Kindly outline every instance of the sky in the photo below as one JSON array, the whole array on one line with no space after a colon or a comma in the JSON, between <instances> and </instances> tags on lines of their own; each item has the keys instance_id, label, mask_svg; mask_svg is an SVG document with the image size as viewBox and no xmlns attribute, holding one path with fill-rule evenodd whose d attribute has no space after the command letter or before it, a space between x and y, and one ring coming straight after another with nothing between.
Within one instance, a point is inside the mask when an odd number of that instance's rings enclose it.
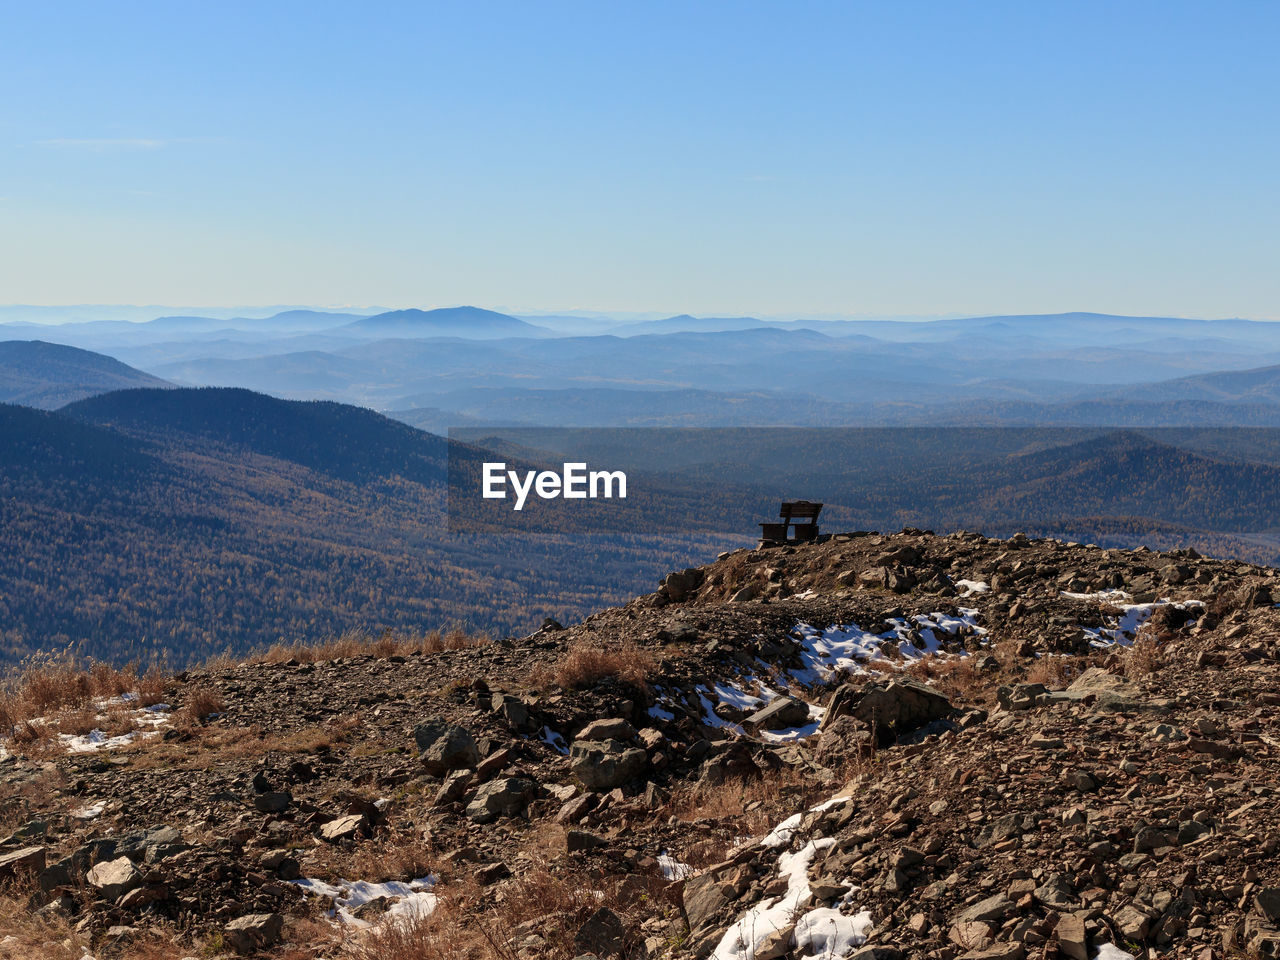
<instances>
[{"instance_id":1,"label":"sky","mask_svg":"<svg viewBox=\"0 0 1280 960\"><path fill-rule=\"evenodd\" d=\"M0 302L437 306L466 303L530 310L654 311L702 314L914 316L1087 310L1125 314L1280 318L1280 57L1280 5L1272 2L902 2L392 3L4 3L0 53Z\"/></svg>"}]
</instances>

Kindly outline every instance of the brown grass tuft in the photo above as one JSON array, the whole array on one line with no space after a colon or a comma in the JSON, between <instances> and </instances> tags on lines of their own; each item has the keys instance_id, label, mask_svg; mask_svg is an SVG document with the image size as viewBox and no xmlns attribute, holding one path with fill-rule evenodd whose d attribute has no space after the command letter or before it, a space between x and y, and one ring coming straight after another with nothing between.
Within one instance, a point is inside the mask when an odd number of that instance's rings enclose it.
<instances>
[{"instance_id":1,"label":"brown grass tuft","mask_svg":"<svg viewBox=\"0 0 1280 960\"><path fill-rule=\"evenodd\" d=\"M974 657L961 657L929 655L907 669L909 673L928 682L951 699L971 703L985 703L993 700L996 687L1003 681L997 676L984 674L976 666Z\"/></svg>"},{"instance_id":2,"label":"brown grass tuft","mask_svg":"<svg viewBox=\"0 0 1280 960\"><path fill-rule=\"evenodd\" d=\"M459 628L445 632L435 630L420 634L397 634L388 630L376 636L364 630L351 630L332 640L317 644L298 642L274 645L249 659L252 663L282 663L286 662L313 663L349 658L366 657L385 659L395 655L408 656L470 649L487 645L491 642L487 634L471 634Z\"/></svg>"},{"instance_id":3,"label":"brown grass tuft","mask_svg":"<svg viewBox=\"0 0 1280 960\"><path fill-rule=\"evenodd\" d=\"M1082 671L1081 658L1076 656L1045 654L1034 661L1028 670L1026 677L1027 683L1040 683L1051 689L1060 689L1069 685Z\"/></svg>"},{"instance_id":4,"label":"brown grass tuft","mask_svg":"<svg viewBox=\"0 0 1280 960\"><path fill-rule=\"evenodd\" d=\"M210 715L223 712L225 705L223 698L216 690L211 687L203 685L196 685L187 690L184 705L178 713L179 720L192 725L198 725L204 722Z\"/></svg>"},{"instance_id":5,"label":"brown grass tuft","mask_svg":"<svg viewBox=\"0 0 1280 960\"><path fill-rule=\"evenodd\" d=\"M155 666L140 678L137 663L119 667L98 661L79 662L69 653L36 656L28 660L0 683L0 737L8 736L14 745L27 746L51 739L55 732L83 735L106 724L117 728L132 727L132 721L125 725L126 705L107 705L103 702L137 691L142 706L161 701L166 682L165 675ZM99 716L104 710L109 715L104 719Z\"/></svg>"},{"instance_id":6,"label":"brown grass tuft","mask_svg":"<svg viewBox=\"0 0 1280 960\"><path fill-rule=\"evenodd\" d=\"M580 642L575 644L563 655L553 671L541 671L532 677L531 681L535 687L549 687L553 684L563 689L573 689L592 685L603 679L614 678L642 689L647 688L647 679L657 667L650 654L632 643L626 643L613 647L600 647Z\"/></svg>"},{"instance_id":7,"label":"brown grass tuft","mask_svg":"<svg viewBox=\"0 0 1280 960\"><path fill-rule=\"evenodd\" d=\"M1151 675L1159 671L1164 664L1162 643L1165 638L1148 624L1139 629L1132 644L1123 655L1124 670L1127 676L1138 678Z\"/></svg>"}]
</instances>

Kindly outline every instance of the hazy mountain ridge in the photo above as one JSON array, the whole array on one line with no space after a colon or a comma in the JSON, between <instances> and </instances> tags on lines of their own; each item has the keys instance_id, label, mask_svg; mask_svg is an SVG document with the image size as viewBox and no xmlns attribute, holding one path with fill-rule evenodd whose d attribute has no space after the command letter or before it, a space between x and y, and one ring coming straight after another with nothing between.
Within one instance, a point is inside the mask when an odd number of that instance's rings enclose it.
<instances>
[{"instance_id":1,"label":"hazy mountain ridge","mask_svg":"<svg viewBox=\"0 0 1280 960\"><path fill-rule=\"evenodd\" d=\"M23 341L0 341L0 403L13 403L52 410L74 400L100 393L132 387L168 387L167 381L131 367L105 355L39 340Z\"/></svg>"}]
</instances>

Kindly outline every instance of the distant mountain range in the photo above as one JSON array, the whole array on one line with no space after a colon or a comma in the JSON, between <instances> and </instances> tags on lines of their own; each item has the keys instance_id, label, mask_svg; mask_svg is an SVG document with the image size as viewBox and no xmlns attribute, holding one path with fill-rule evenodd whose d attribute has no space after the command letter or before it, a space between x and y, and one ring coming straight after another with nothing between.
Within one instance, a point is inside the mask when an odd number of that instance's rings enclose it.
<instances>
[{"instance_id":1,"label":"distant mountain range","mask_svg":"<svg viewBox=\"0 0 1280 960\"><path fill-rule=\"evenodd\" d=\"M11 326L6 329L102 352L156 378L188 386L242 387L291 399L322 399L367 406L434 429L467 423L600 425L945 424L1268 425L1280 423L1280 323L1074 313L963 318L920 322L864 320L775 321L751 317L676 317L612 324L602 317L544 316L531 321L496 311L468 306L384 311L373 315L294 309L263 318L165 316L143 324L108 321L47 327Z\"/></svg>"},{"instance_id":2,"label":"distant mountain range","mask_svg":"<svg viewBox=\"0 0 1280 960\"><path fill-rule=\"evenodd\" d=\"M357 320L343 326L341 331L382 338L415 338L458 337L480 339L507 337L538 336L551 333L546 329L508 315L470 306L429 310L409 309L387 312Z\"/></svg>"},{"instance_id":3,"label":"distant mountain range","mask_svg":"<svg viewBox=\"0 0 1280 960\"><path fill-rule=\"evenodd\" d=\"M128 366L110 357L85 350L38 341L0 341L0 403L12 403L52 410L75 400L101 393L135 387L169 387L166 381Z\"/></svg>"}]
</instances>

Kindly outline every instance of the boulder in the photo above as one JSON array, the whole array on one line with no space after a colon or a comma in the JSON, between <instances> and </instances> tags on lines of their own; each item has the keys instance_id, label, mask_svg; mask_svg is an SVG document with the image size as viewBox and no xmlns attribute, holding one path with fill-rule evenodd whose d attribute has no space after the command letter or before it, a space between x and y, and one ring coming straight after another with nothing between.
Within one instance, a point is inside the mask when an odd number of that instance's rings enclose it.
<instances>
[{"instance_id":1,"label":"boulder","mask_svg":"<svg viewBox=\"0 0 1280 960\"><path fill-rule=\"evenodd\" d=\"M0 853L0 878L6 879L13 878L19 872L26 872L37 873L43 871L46 865L46 848L42 846L33 846L6 853Z\"/></svg>"},{"instance_id":2,"label":"boulder","mask_svg":"<svg viewBox=\"0 0 1280 960\"><path fill-rule=\"evenodd\" d=\"M1014 903L1001 893L987 898L962 911L956 919L960 923L977 922L993 922L997 924L1002 923L1014 910Z\"/></svg>"},{"instance_id":3,"label":"boulder","mask_svg":"<svg viewBox=\"0 0 1280 960\"><path fill-rule=\"evenodd\" d=\"M565 835L567 852L585 851L608 845L608 841L604 838L584 830L574 829L568 829Z\"/></svg>"},{"instance_id":4,"label":"boulder","mask_svg":"<svg viewBox=\"0 0 1280 960\"><path fill-rule=\"evenodd\" d=\"M271 946L279 942L283 928L283 918L279 913L245 915L228 923L224 929L224 942L238 952L248 954Z\"/></svg>"},{"instance_id":5,"label":"boulder","mask_svg":"<svg viewBox=\"0 0 1280 960\"><path fill-rule=\"evenodd\" d=\"M663 596L674 602L680 602L689 598L701 585L704 579L704 571L696 568L689 568L682 571L671 572L661 581L658 592Z\"/></svg>"},{"instance_id":6,"label":"boulder","mask_svg":"<svg viewBox=\"0 0 1280 960\"><path fill-rule=\"evenodd\" d=\"M1112 920L1115 928L1126 941L1137 943L1145 939L1151 927L1151 919L1145 912L1131 904L1122 908L1112 916Z\"/></svg>"},{"instance_id":7,"label":"boulder","mask_svg":"<svg viewBox=\"0 0 1280 960\"><path fill-rule=\"evenodd\" d=\"M465 770L458 770L448 775L436 795L434 801L434 806L438 807L447 806L461 800L465 794L473 778L472 772Z\"/></svg>"},{"instance_id":8,"label":"boulder","mask_svg":"<svg viewBox=\"0 0 1280 960\"><path fill-rule=\"evenodd\" d=\"M439 722L429 722L417 726L413 732L423 765L431 775L441 776L449 771L476 767L480 759L478 748L471 733L461 726Z\"/></svg>"},{"instance_id":9,"label":"boulder","mask_svg":"<svg viewBox=\"0 0 1280 960\"><path fill-rule=\"evenodd\" d=\"M292 797L288 792L278 791L271 791L255 795L254 804L256 810L262 813L271 814L282 812L288 808L292 802Z\"/></svg>"},{"instance_id":10,"label":"boulder","mask_svg":"<svg viewBox=\"0 0 1280 960\"><path fill-rule=\"evenodd\" d=\"M1055 933L1060 952L1071 960L1088 960L1086 928L1083 920L1073 914L1063 914L1059 919L1056 926Z\"/></svg>"},{"instance_id":11,"label":"boulder","mask_svg":"<svg viewBox=\"0 0 1280 960\"><path fill-rule=\"evenodd\" d=\"M714 922L721 910L735 899L734 893L728 884L724 883L724 877L721 872L713 869L691 878L685 882L682 892L682 903L691 934L695 935L705 932Z\"/></svg>"},{"instance_id":12,"label":"boulder","mask_svg":"<svg viewBox=\"0 0 1280 960\"><path fill-rule=\"evenodd\" d=\"M953 712L953 707L945 695L921 682L910 678L896 678L886 681L873 681L860 687L849 684L842 685L834 694L823 721L824 730L841 716L851 716L876 732L882 743L892 742L898 735L918 729L933 721L947 716Z\"/></svg>"},{"instance_id":13,"label":"boulder","mask_svg":"<svg viewBox=\"0 0 1280 960\"><path fill-rule=\"evenodd\" d=\"M575 740L590 741L620 740L629 741L636 737L636 731L628 721L618 718L606 718L594 721L588 724L576 735Z\"/></svg>"},{"instance_id":14,"label":"boulder","mask_svg":"<svg viewBox=\"0 0 1280 960\"><path fill-rule=\"evenodd\" d=\"M601 907L591 915L579 928L574 938L574 948L583 953L590 953L602 958L621 956L625 948L625 929L619 916L607 907Z\"/></svg>"},{"instance_id":15,"label":"boulder","mask_svg":"<svg viewBox=\"0 0 1280 960\"><path fill-rule=\"evenodd\" d=\"M516 697L498 692L491 697L491 706L493 711L502 715L509 727L516 731L529 731L536 727L528 707L523 701Z\"/></svg>"},{"instance_id":16,"label":"boulder","mask_svg":"<svg viewBox=\"0 0 1280 960\"><path fill-rule=\"evenodd\" d=\"M1253 902L1256 911L1270 923L1280 922L1280 887L1264 887L1254 895Z\"/></svg>"},{"instance_id":17,"label":"boulder","mask_svg":"<svg viewBox=\"0 0 1280 960\"><path fill-rule=\"evenodd\" d=\"M493 780L481 786L466 809L467 816L474 822L483 824L492 822L501 816L510 817L517 816L523 813L529 798L535 791L534 785L528 781L519 778L510 777Z\"/></svg>"},{"instance_id":18,"label":"boulder","mask_svg":"<svg viewBox=\"0 0 1280 960\"><path fill-rule=\"evenodd\" d=\"M368 819L362 814L352 814L339 817L323 825L320 831L322 839L331 842L337 842L349 839L353 839L368 832Z\"/></svg>"},{"instance_id":19,"label":"boulder","mask_svg":"<svg viewBox=\"0 0 1280 960\"><path fill-rule=\"evenodd\" d=\"M570 768L587 789L595 791L611 790L641 776L647 769L648 759L645 751L622 741L610 739L602 741L575 741L570 750Z\"/></svg>"},{"instance_id":20,"label":"boulder","mask_svg":"<svg viewBox=\"0 0 1280 960\"><path fill-rule=\"evenodd\" d=\"M97 889L103 898L114 901L124 894L143 885L145 879L126 856L111 861L98 863L89 870L87 877L88 884Z\"/></svg>"},{"instance_id":21,"label":"boulder","mask_svg":"<svg viewBox=\"0 0 1280 960\"><path fill-rule=\"evenodd\" d=\"M1035 683L1023 683L1014 685L1002 685L997 690L997 700L1002 708L1009 711L1019 711L1031 709L1041 704L1048 693L1048 689L1043 684Z\"/></svg>"}]
</instances>

